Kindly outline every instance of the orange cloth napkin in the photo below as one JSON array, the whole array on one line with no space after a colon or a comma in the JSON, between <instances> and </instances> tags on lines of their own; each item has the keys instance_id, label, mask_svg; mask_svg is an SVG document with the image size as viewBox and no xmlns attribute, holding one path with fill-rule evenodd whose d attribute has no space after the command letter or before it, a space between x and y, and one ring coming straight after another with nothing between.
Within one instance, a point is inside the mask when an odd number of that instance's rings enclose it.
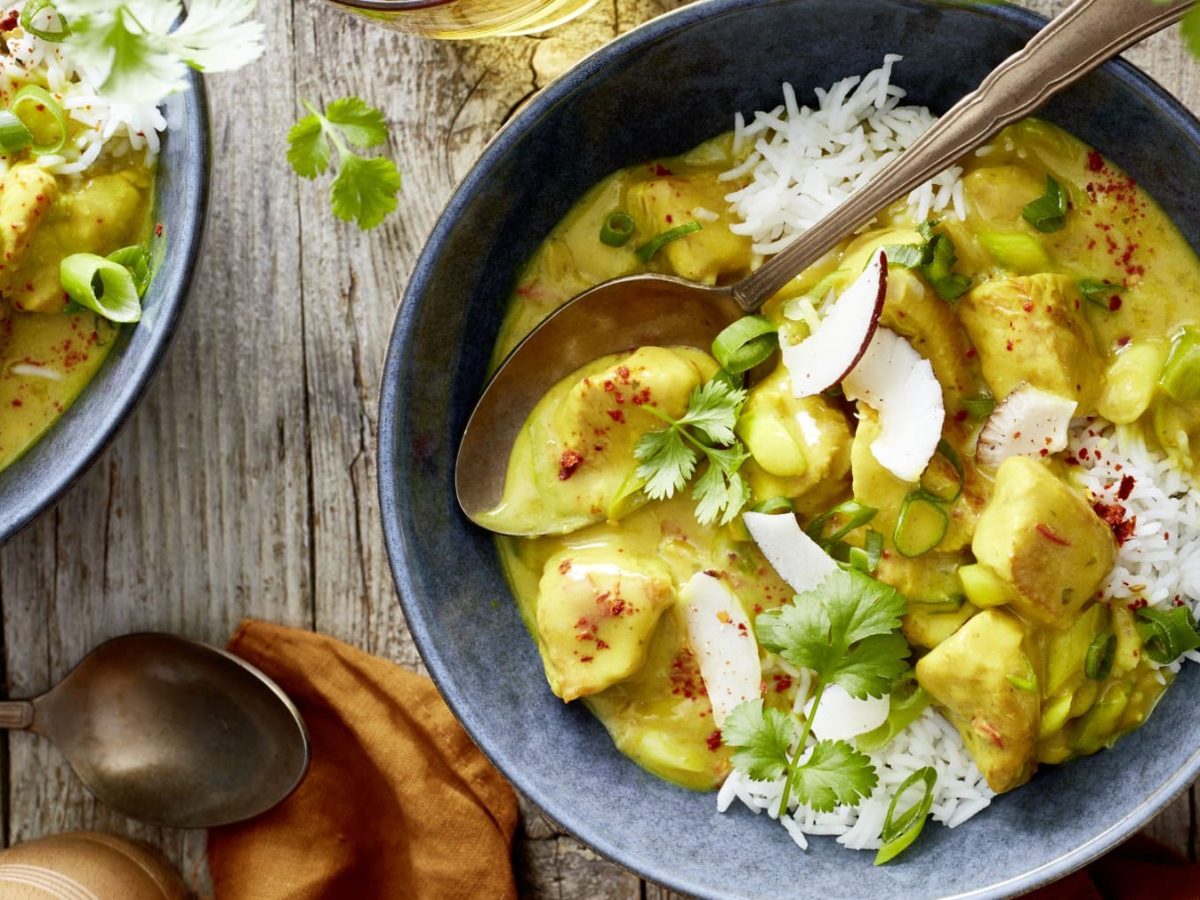
<instances>
[{"instance_id":1,"label":"orange cloth napkin","mask_svg":"<svg viewBox=\"0 0 1200 900\"><path fill-rule=\"evenodd\" d=\"M257 621L245 621L232 638L229 649L273 678L297 705L308 728L312 749L311 768L297 790L282 804L251 821L209 831L208 858L216 900L306 900L310 898L516 898L510 853L519 810L513 790L477 749L446 706L431 681L331 638Z\"/></svg>"}]
</instances>

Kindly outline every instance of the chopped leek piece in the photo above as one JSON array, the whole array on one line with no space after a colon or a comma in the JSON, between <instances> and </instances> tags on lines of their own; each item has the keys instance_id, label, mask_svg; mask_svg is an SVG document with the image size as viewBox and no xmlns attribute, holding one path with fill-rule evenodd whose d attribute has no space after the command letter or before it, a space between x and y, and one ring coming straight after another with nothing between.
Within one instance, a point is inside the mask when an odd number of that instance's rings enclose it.
<instances>
[{"instance_id":1,"label":"chopped leek piece","mask_svg":"<svg viewBox=\"0 0 1200 900\"><path fill-rule=\"evenodd\" d=\"M1005 268L1018 274L1029 275L1049 271L1051 267L1051 262L1040 241L1034 236L1023 233L1011 233L983 232L978 235L978 240L997 263Z\"/></svg>"},{"instance_id":2,"label":"chopped leek piece","mask_svg":"<svg viewBox=\"0 0 1200 900\"><path fill-rule=\"evenodd\" d=\"M51 0L29 0L23 8L19 18L19 25L23 31L49 42L61 42L71 35L71 31L68 21L57 9ZM44 22L51 27L44 27L38 22ZM57 22L57 28L51 23Z\"/></svg>"},{"instance_id":3,"label":"chopped leek piece","mask_svg":"<svg viewBox=\"0 0 1200 900\"><path fill-rule=\"evenodd\" d=\"M150 253L143 245L133 245L116 250L106 258L127 268L132 276L139 298L144 296L152 277Z\"/></svg>"},{"instance_id":4,"label":"chopped leek piece","mask_svg":"<svg viewBox=\"0 0 1200 900\"><path fill-rule=\"evenodd\" d=\"M870 753L883 748L922 714L931 702L931 696L917 684L911 676L897 684L889 696L889 711L887 720L877 728L855 738L855 746L861 751Z\"/></svg>"},{"instance_id":5,"label":"chopped leek piece","mask_svg":"<svg viewBox=\"0 0 1200 900\"><path fill-rule=\"evenodd\" d=\"M1037 676L1031 661L1027 655L1022 654L1026 665L1026 673L1020 676L1011 674L1006 674L1006 680L1015 688L1027 693L1038 693L1038 681Z\"/></svg>"},{"instance_id":6,"label":"chopped leek piece","mask_svg":"<svg viewBox=\"0 0 1200 900\"><path fill-rule=\"evenodd\" d=\"M778 333L775 325L768 318L758 315L741 317L719 333L712 345L712 354L723 369L736 376L755 367L770 357L778 347Z\"/></svg>"},{"instance_id":7,"label":"chopped leek piece","mask_svg":"<svg viewBox=\"0 0 1200 900\"><path fill-rule=\"evenodd\" d=\"M934 549L944 539L949 523L948 516L939 499L921 489L908 493L901 506L893 535L893 543L900 554L908 558L917 558Z\"/></svg>"},{"instance_id":8,"label":"chopped leek piece","mask_svg":"<svg viewBox=\"0 0 1200 900\"><path fill-rule=\"evenodd\" d=\"M0 154L9 154L18 152L27 148L34 142L32 134L26 125L10 111L0 111Z\"/></svg>"},{"instance_id":9,"label":"chopped leek piece","mask_svg":"<svg viewBox=\"0 0 1200 900\"><path fill-rule=\"evenodd\" d=\"M636 249L636 254L641 263L646 263L665 245L702 229L701 223L697 221L691 221L661 233Z\"/></svg>"},{"instance_id":10,"label":"chopped leek piece","mask_svg":"<svg viewBox=\"0 0 1200 900\"><path fill-rule=\"evenodd\" d=\"M1109 632L1098 635L1088 648L1085 659L1085 675L1091 680L1102 681L1108 677L1111 672L1115 658L1116 642L1116 637L1113 633Z\"/></svg>"},{"instance_id":11,"label":"chopped leek piece","mask_svg":"<svg viewBox=\"0 0 1200 900\"><path fill-rule=\"evenodd\" d=\"M1143 608L1138 611L1138 628L1144 640L1144 650L1155 663L1166 665L1173 662L1185 653L1200 648L1200 635L1190 609L1185 606L1177 606L1166 612L1151 608Z\"/></svg>"},{"instance_id":12,"label":"chopped leek piece","mask_svg":"<svg viewBox=\"0 0 1200 900\"><path fill-rule=\"evenodd\" d=\"M116 323L134 323L141 319L141 306L133 274L124 265L94 254L80 253L66 257L60 265L60 278L63 289L74 302Z\"/></svg>"},{"instance_id":13,"label":"chopped leek piece","mask_svg":"<svg viewBox=\"0 0 1200 900\"><path fill-rule=\"evenodd\" d=\"M1047 175L1045 194L1025 205L1022 211L1023 218L1038 230L1046 233L1058 231L1064 227L1068 208L1067 194L1053 177Z\"/></svg>"},{"instance_id":14,"label":"chopped leek piece","mask_svg":"<svg viewBox=\"0 0 1200 900\"><path fill-rule=\"evenodd\" d=\"M606 218L601 228L600 235L601 242L611 247L621 247L631 238L635 230L635 223L633 217L621 210L617 210L610 213Z\"/></svg>"},{"instance_id":15,"label":"chopped leek piece","mask_svg":"<svg viewBox=\"0 0 1200 900\"><path fill-rule=\"evenodd\" d=\"M948 504L955 502L962 493L965 480L965 473L962 461L958 454L943 437L938 443L934 457L930 465L922 475L920 485L924 491L938 501ZM953 487L945 487L939 484L937 490L927 482L938 456L946 461L954 474ZM939 465L938 469L942 470L946 468Z\"/></svg>"},{"instance_id":16,"label":"chopped leek piece","mask_svg":"<svg viewBox=\"0 0 1200 900\"><path fill-rule=\"evenodd\" d=\"M17 92L10 106L10 111L24 123L34 137L30 149L36 156L58 153L67 141L67 124L65 112L59 103L46 89L36 85L26 85Z\"/></svg>"},{"instance_id":17,"label":"chopped leek piece","mask_svg":"<svg viewBox=\"0 0 1200 900\"><path fill-rule=\"evenodd\" d=\"M1168 395L1177 401L1188 401L1200 399L1200 328L1188 326L1175 338L1159 379L1159 384Z\"/></svg>"},{"instance_id":18,"label":"chopped leek piece","mask_svg":"<svg viewBox=\"0 0 1200 900\"><path fill-rule=\"evenodd\" d=\"M883 550L883 534L873 529L868 529L865 540L864 547L848 547L847 559L850 565L868 575L873 573L878 566Z\"/></svg>"},{"instance_id":19,"label":"chopped leek piece","mask_svg":"<svg viewBox=\"0 0 1200 900\"><path fill-rule=\"evenodd\" d=\"M809 536L825 549L843 539L847 534L870 521L877 514L877 509L855 500L851 500L840 504L820 515L810 523L806 531ZM825 526L836 518L841 524L830 534L824 534Z\"/></svg>"},{"instance_id":20,"label":"chopped leek piece","mask_svg":"<svg viewBox=\"0 0 1200 900\"><path fill-rule=\"evenodd\" d=\"M937 774L935 768L926 766L913 772L897 789L889 805L882 830L881 838L883 843L875 858L874 865L882 865L893 859L910 846L920 834L932 807ZM919 784L923 785L923 792L919 800L897 817L896 812L897 806L902 797Z\"/></svg>"}]
</instances>

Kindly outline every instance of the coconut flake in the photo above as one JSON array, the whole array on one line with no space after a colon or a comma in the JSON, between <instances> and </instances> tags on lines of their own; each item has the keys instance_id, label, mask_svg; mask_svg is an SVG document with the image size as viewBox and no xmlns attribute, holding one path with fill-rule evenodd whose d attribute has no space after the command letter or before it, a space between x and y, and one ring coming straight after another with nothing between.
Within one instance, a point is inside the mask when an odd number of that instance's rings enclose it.
<instances>
[{"instance_id":1,"label":"coconut flake","mask_svg":"<svg viewBox=\"0 0 1200 900\"><path fill-rule=\"evenodd\" d=\"M1069 426L1077 407L1077 402L1036 388L1028 384L1022 384L1013 390L991 414L979 436L976 452L976 460L983 468L996 469L1009 456L1020 455L1035 458L1042 458L1060 451L1067 447Z\"/></svg>"},{"instance_id":2,"label":"coconut flake","mask_svg":"<svg viewBox=\"0 0 1200 900\"><path fill-rule=\"evenodd\" d=\"M851 696L839 684L829 684L825 689L812 722L812 732L821 740L847 740L874 730L884 724L888 717L890 706L888 697L857 699ZM811 699L805 709L805 716L811 716L812 704Z\"/></svg>"},{"instance_id":3,"label":"coconut flake","mask_svg":"<svg viewBox=\"0 0 1200 900\"><path fill-rule=\"evenodd\" d=\"M837 563L801 529L794 515L790 513L774 514L748 512L743 514L743 522L765 557L782 579L799 594L817 588L831 572L838 570Z\"/></svg>"},{"instance_id":4,"label":"coconut flake","mask_svg":"<svg viewBox=\"0 0 1200 900\"><path fill-rule=\"evenodd\" d=\"M879 413L882 434L872 442L870 449L878 463L904 482L916 482L933 457L940 439L945 416L942 391L929 361L920 356L905 339L889 329L879 327L863 357L841 383L847 398L864 402Z\"/></svg>"},{"instance_id":5,"label":"coconut flake","mask_svg":"<svg viewBox=\"0 0 1200 900\"><path fill-rule=\"evenodd\" d=\"M720 728L731 711L740 703L757 698L761 693L762 672L757 643L748 618L739 600L721 580L701 572L691 578L680 592L690 644L697 656L701 675L712 706L714 722Z\"/></svg>"},{"instance_id":6,"label":"coconut flake","mask_svg":"<svg viewBox=\"0 0 1200 900\"><path fill-rule=\"evenodd\" d=\"M788 371L793 394L798 398L815 395L842 380L857 364L869 346L881 313L887 289L887 259L881 250L854 283L841 294L809 337L799 343L782 348L782 360Z\"/></svg>"}]
</instances>

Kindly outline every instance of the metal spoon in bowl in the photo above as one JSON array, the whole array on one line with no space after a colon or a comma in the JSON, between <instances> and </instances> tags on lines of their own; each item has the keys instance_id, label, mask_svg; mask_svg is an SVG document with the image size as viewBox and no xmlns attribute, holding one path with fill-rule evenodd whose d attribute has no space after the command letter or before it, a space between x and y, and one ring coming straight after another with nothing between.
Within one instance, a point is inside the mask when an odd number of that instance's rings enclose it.
<instances>
[{"instance_id":1,"label":"metal spoon in bowl","mask_svg":"<svg viewBox=\"0 0 1200 900\"><path fill-rule=\"evenodd\" d=\"M1076 0L1018 52L999 65L976 90L962 99L904 153L846 201L740 283L714 288L663 275L643 274L607 281L573 298L546 319L516 347L493 375L467 424L457 458L455 475L457 499L465 513L475 521L500 504L512 444L531 410L551 386L585 364L604 355L645 345L709 347L717 332L741 315L756 312L770 297L839 242L887 206L991 138L1004 127L1030 115L1067 86L1137 42L1180 19L1197 0L1176 0L1164 6L1147 0Z\"/></svg>"},{"instance_id":2,"label":"metal spoon in bowl","mask_svg":"<svg viewBox=\"0 0 1200 900\"><path fill-rule=\"evenodd\" d=\"M295 706L265 674L226 652L173 635L145 633L116 638L97 647L54 688L32 701L0 701L0 728L32 731L54 741L84 784L102 803L131 818L169 827L202 828L242 821L273 807L291 793L308 769L309 751L306 729Z\"/></svg>"}]
</instances>

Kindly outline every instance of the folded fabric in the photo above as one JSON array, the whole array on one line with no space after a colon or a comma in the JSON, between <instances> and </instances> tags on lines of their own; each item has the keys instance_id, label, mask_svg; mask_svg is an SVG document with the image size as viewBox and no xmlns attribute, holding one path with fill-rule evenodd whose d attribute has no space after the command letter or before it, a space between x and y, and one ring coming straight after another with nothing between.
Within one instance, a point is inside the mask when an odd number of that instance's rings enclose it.
<instances>
[{"instance_id":1,"label":"folded fabric","mask_svg":"<svg viewBox=\"0 0 1200 900\"><path fill-rule=\"evenodd\" d=\"M230 642L230 650L271 676L297 705L309 730L312 749L311 768L293 796L252 821L211 830L208 842L208 859L216 900L304 900L308 898L356 898L516 897L510 851L519 813L514 792L472 743L429 680L328 637L256 621L243 622Z\"/></svg>"}]
</instances>

